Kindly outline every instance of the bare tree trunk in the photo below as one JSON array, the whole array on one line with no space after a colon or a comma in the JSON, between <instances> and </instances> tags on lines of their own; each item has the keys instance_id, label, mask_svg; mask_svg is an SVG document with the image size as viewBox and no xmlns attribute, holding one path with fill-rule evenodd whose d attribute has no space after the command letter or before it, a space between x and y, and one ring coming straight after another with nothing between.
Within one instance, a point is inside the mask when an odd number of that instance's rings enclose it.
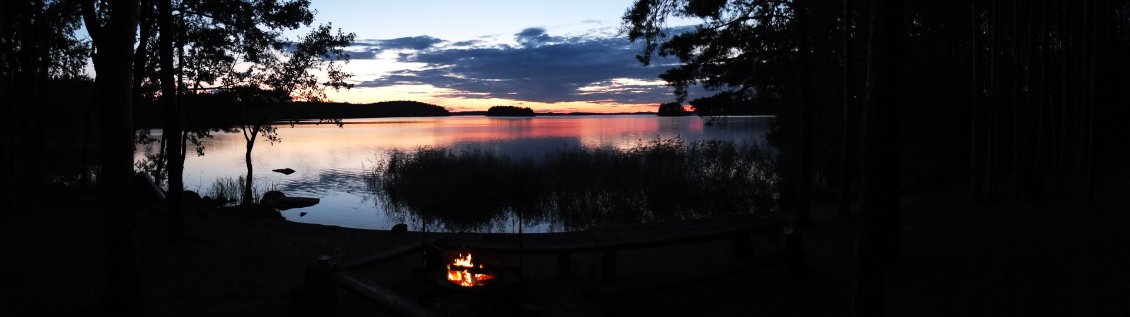
<instances>
[{"instance_id":1,"label":"bare tree trunk","mask_svg":"<svg viewBox=\"0 0 1130 317\"><path fill-rule=\"evenodd\" d=\"M809 50L809 46L807 30L807 7L806 0L794 0L796 15L798 46L799 86L800 102L800 161L801 159L798 187L798 194L796 223L800 225L808 224L811 210L811 181L812 165L811 142L811 112Z\"/></svg>"},{"instance_id":2,"label":"bare tree trunk","mask_svg":"<svg viewBox=\"0 0 1130 317\"><path fill-rule=\"evenodd\" d=\"M852 108L850 102L851 97L850 92L850 62L849 45L851 36L850 21L851 14L850 5L850 0L843 0L843 11L842 26L843 30L842 49L842 83L843 87L842 98L843 115L842 140L842 145L840 161L840 169L841 173L840 180L838 213L840 217L847 217L851 214L850 205L850 178L851 172L850 156L852 140L851 135L852 134L853 114Z\"/></svg>"},{"instance_id":3,"label":"bare tree trunk","mask_svg":"<svg viewBox=\"0 0 1130 317\"><path fill-rule=\"evenodd\" d=\"M1092 11L1089 15L1089 20L1091 24L1090 36L1091 40L1090 47L1090 62L1087 68L1089 74L1088 101L1087 107L1086 156L1086 175L1087 183L1086 187L1087 195L1087 203L1088 209L1094 209L1095 200L1094 199L1095 175L1094 143L1096 90L1096 65L1098 62L1099 56L1097 52L1097 44L1099 40L1098 34L1100 18L1099 13L1104 12L1105 6L1098 6L1106 3L1101 1L1093 5Z\"/></svg>"},{"instance_id":4,"label":"bare tree trunk","mask_svg":"<svg viewBox=\"0 0 1130 317\"><path fill-rule=\"evenodd\" d=\"M883 312L883 272L886 264L899 257L899 220L901 161L900 117L902 56L902 38L905 34L902 17L903 5L902 0L876 0L871 11L871 28L868 43L868 60L867 99L864 116L862 186L860 210L863 218L856 253L854 312L856 316L881 316Z\"/></svg>"},{"instance_id":5,"label":"bare tree trunk","mask_svg":"<svg viewBox=\"0 0 1130 317\"><path fill-rule=\"evenodd\" d=\"M147 45L150 41L153 35L153 23L152 4L151 0L141 0L141 4L139 12L139 33L138 49L135 51L133 61L133 75L132 88L135 98L134 100L135 104L140 100L141 96L139 95L142 83L144 82L145 67L148 62Z\"/></svg>"},{"instance_id":6,"label":"bare tree trunk","mask_svg":"<svg viewBox=\"0 0 1130 317\"><path fill-rule=\"evenodd\" d=\"M186 233L184 214L184 208L182 202L183 192L183 171L182 140L181 113L178 100L179 95L174 77L173 48L173 40L176 36L176 32L172 26L172 7L171 0L159 0L159 15L158 20L161 33L159 40L161 95L165 118L165 129L163 133L167 142L168 173L169 181L169 190L167 198L168 206L170 211L169 238L175 241L183 239Z\"/></svg>"},{"instance_id":7,"label":"bare tree trunk","mask_svg":"<svg viewBox=\"0 0 1130 317\"><path fill-rule=\"evenodd\" d=\"M988 110L987 127L986 160L986 180L985 191L990 194L994 192L997 173L999 130L1000 86L1000 72L998 62L1000 51L1000 11L998 7L999 0L992 0L991 13L991 29L989 65L989 80L990 102Z\"/></svg>"},{"instance_id":8,"label":"bare tree trunk","mask_svg":"<svg viewBox=\"0 0 1130 317\"><path fill-rule=\"evenodd\" d=\"M984 182L982 150L981 141L983 137L981 131L982 122L980 102L982 90L980 83L979 66L980 42L978 41L980 33L980 13L977 7L978 0L970 0L971 12L970 16L971 20L971 91L970 110L971 116L971 127L970 154L971 158L970 173L970 199L977 202L982 199Z\"/></svg>"},{"instance_id":9,"label":"bare tree trunk","mask_svg":"<svg viewBox=\"0 0 1130 317\"><path fill-rule=\"evenodd\" d=\"M101 171L98 181L103 200L102 204L105 235L107 268L105 307L110 315L120 315L135 316L144 314L144 298L137 268L132 221L133 208L130 186L132 175L134 149L131 104L131 62L139 12L139 0L110 2L108 21L103 24L97 16L93 0L82 3L84 19L97 51L93 59L96 73L95 90L100 119L101 161Z\"/></svg>"},{"instance_id":10,"label":"bare tree trunk","mask_svg":"<svg viewBox=\"0 0 1130 317\"><path fill-rule=\"evenodd\" d=\"M253 173L252 152L259 129L258 127L251 128L247 127L244 127L244 134L246 142L245 160L246 172L245 180L241 201L241 205L246 206L250 206L253 202Z\"/></svg>"},{"instance_id":11,"label":"bare tree trunk","mask_svg":"<svg viewBox=\"0 0 1130 317\"><path fill-rule=\"evenodd\" d=\"M1020 94L1022 94L1020 87L1020 6L1019 0L1014 0L1012 3L1012 109L1012 203L1020 199L1020 169L1022 162L1020 159L1020 111L1023 107L1020 104Z\"/></svg>"},{"instance_id":12,"label":"bare tree trunk","mask_svg":"<svg viewBox=\"0 0 1130 317\"><path fill-rule=\"evenodd\" d=\"M1047 12L1048 1L1041 1L1040 5L1041 9L1040 18L1040 22L1038 28L1040 34L1038 38L1039 44L1040 59L1039 64L1040 71L1039 76L1039 88L1037 98L1037 115L1035 152L1037 156L1035 158L1034 173L1044 173L1043 171L1047 165L1047 155L1045 151L1047 140L1045 113L1049 104L1048 79L1048 61L1050 53L1047 20ZM1042 182L1042 175L1033 175L1039 180ZM1042 186L1042 184L1033 184L1037 186Z\"/></svg>"}]
</instances>

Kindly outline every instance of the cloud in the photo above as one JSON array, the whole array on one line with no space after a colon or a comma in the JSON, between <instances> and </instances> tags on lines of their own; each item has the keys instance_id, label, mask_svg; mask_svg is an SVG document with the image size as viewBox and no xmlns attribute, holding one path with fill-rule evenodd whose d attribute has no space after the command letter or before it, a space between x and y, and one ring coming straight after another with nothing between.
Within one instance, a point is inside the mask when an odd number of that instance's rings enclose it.
<instances>
[{"instance_id":1,"label":"cloud","mask_svg":"<svg viewBox=\"0 0 1130 317\"><path fill-rule=\"evenodd\" d=\"M555 41L557 39L546 34L544 28L526 28L515 35L515 40L524 47L535 47Z\"/></svg>"},{"instance_id":2,"label":"cloud","mask_svg":"<svg viewBox=\"0 0 1130 317\"><path fill-rule=\"evenodd\" d=\"M429 48L439 43L443 42L443 40L425 35L426 36L405 37L380 41L380 47L384 49L408 49L421 50Z\"/></svg>"},{"instance_id":3,"label":"cloud","mask_svg":"<svg viewBox=\"0 0 1130 317\"><path fill-rule=\"evenodd\" d=\"M385 50L423 50L428 49L445 42L440 39L425 35L420 36L406 37L391 39L383 39L379 40L373 39L367 39L355 41L350 47L348 51L352 59L373 59L381 52Z\"/></svg>"},{"instance_id":4,"label":"cloud","mask_svg":"<svg viewBox=\"0 0 1130 317\"><path fill-rule=\"evenodd\" d=\"M600 37L559 37L548 35L544 28L527 28L516 34L515 39L520 45L516 47L503 44L482 47L482 42L453 44L400 54L397 62L422 63L425 67L395 71L383 77L359 83L357 87L377 87L397 85L430 85L457 91L445 97L476 98L497 98L546 103L578 101L621 103L657 103L673 101L672 89L658 80L658 75L669 67L673 60L643 66L634 57L641 52L641 44L629 42L625 37L617 35Z\"/></svg>"}]
</instances>

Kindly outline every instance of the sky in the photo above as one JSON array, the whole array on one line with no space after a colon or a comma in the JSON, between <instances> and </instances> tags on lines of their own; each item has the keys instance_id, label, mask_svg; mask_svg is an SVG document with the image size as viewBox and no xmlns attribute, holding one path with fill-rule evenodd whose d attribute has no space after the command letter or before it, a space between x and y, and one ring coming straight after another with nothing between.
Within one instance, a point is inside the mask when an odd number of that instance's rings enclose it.
<instances>
[{"instance_id":1,"label":"sky","mask_svg":"<svg viewBox=\"0 0 1130 317\"><path fill-rule=\"evenodd\" d=\"M663 60L648 67L641 64L633 57L641 52L642 44L629 42L619 31L620 19L633 0L509 1L448 1L360 1L314 0L311 5L316 11L316 23L331 23L336 28L356 34L356 42L348 48L352 59L345 68L353 74L354 89L326 92L330 100L354 103L366 103L391 100L413 100L437 104L451 111L485 110L492 105L528 106L538 112L621 112L656 111L659 103L675 101L670 88L657 75L677 61ZM689 25L694 21L674 20L671 25Z\"/></svg>"}]
</instances>

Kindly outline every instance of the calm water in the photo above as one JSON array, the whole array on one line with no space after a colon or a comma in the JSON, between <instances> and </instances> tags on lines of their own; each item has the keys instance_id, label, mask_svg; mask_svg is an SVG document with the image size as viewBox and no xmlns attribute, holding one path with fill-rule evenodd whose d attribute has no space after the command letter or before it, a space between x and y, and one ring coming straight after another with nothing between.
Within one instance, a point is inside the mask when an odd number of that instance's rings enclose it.
<instances>
[{"instance_id":1,"label":"calm water","mask_svg":"<svg viewBox=\"0 0 1130 317\"><path fill-rule=\"evenodd\" d=\"M393 149L410 150L423 146L485 149L512 157L536 158L552 151L580 146L626 148L658 138L680 138L688 142L710 139L726 140L764 145L764 135L770 128L771 117L738 117L718 119L708 125L699 117L658 117L651 115L626 116L580 116L520 118L492 118L477 116L359 119L346 121L343 127L330 124L278 125L278 134L282 141L273 145L260 139L252 153L256 186L275 187L289 196L320 197L321 203L311 207L283 211L283 216L290 221L370 229L387 229L398 223L408 223L411 230L420 230L421 222L412 215L389 208L368 189L366 179L375 163ZM216 180L225 177L235 178L245 173L244 158L245 142L241 133L215 133L213 138L205 141L205 156L189 155L185 162L185 188L206 195ZM479 230L485 232L517 232L517 223L512 219L505 218ZM527 224L522 229L527 232L551 232L565 230L552 223ZM296 173L287 176L270 170L291 167Z\"/></svg>"}]
</instances>

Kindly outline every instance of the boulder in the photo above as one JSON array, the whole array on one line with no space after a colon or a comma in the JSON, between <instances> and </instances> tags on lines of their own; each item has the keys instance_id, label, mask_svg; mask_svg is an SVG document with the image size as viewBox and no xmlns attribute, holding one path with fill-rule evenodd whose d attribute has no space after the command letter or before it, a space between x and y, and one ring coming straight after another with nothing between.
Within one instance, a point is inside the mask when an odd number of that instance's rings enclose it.
<instances>
[{"instance_id":1,"label":"boulder","mask_svg":"<svg viewBox=\"0 0 1130 317\"><path fill-rule=\"evenodd\" d=\"M408 232L407 231L407 225L402 223L394 225L391 229L391 232L394 233L400 234Z\"/></svg>"}]
</instances>

